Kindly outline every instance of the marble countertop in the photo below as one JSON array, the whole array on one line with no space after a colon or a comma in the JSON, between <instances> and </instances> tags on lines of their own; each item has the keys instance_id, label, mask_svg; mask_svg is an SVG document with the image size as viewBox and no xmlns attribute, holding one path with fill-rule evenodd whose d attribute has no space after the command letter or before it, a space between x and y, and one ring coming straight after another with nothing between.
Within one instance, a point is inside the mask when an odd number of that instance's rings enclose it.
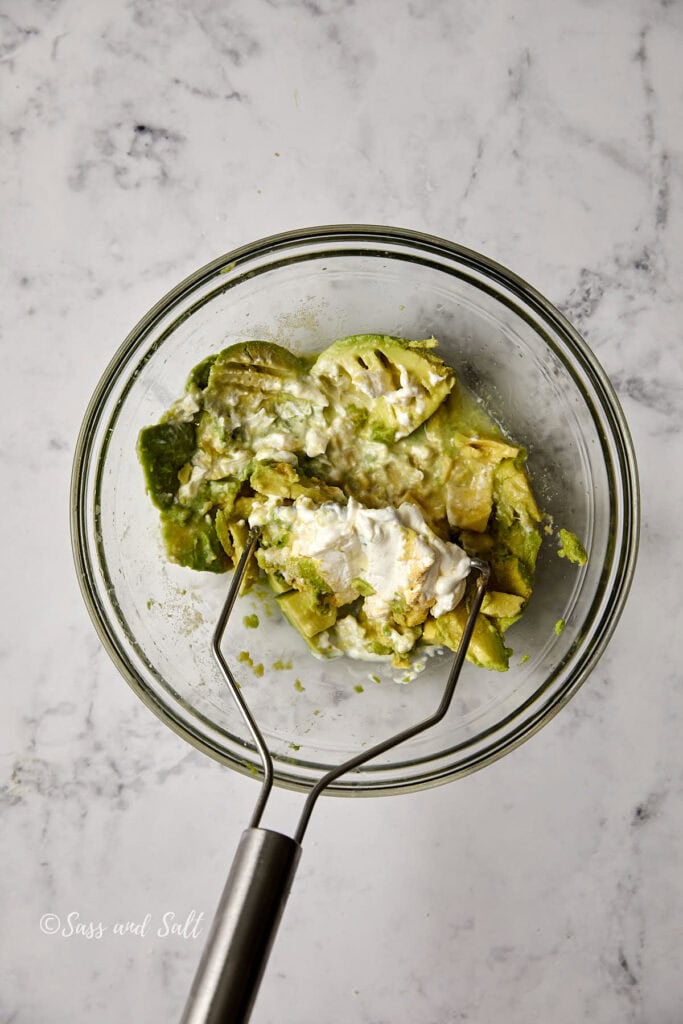
<instances>
[{"instance_id":1,"label":"marble countertop","mask_svg":"<svg viewBox=\"0 0 683 1024\"><path fill-rule=\"evenodd\" d=\"M682 546L683 312L680 259L683 248L683 6L666 0L507 2L300 0L98 0L7 0L0 14L3 248L1 333L6 356L0 460L4 476L2 617L0 1021L15 1024L177 1020L200 953L202 924L210 917L255 796L252 781L220 769L164 727L121 680L95 635L75 581L69 538L69 479L75 439L90 394L117 345L140 316L179 279L222 252L266 234L316 223L373 222L424 230L461 242L511 267L554 301L584 334L617 388L633 434L641 472L643 519L640 559L630 599L608 650L584 688L549 726L507 758L455 785L387 800L321 800L253 1017L255 1024L348 1022L624 1024L683 1020L683 720L680 658ZM300 798L279 793L274 827L292 821ZM114 935L113 921L145 922L140 934ZM101 938L74 925L107 925ZM185 935L164 934L170 921L183 924Z\"/></svg>"}]
</instances>

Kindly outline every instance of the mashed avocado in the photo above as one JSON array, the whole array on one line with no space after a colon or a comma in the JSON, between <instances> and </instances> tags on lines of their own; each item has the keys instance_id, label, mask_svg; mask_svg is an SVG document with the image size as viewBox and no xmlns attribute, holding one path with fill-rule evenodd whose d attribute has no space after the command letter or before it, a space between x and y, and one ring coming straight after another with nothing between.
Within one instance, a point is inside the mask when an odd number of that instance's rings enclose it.
<instances>
[{"instance_id":1,"label":"mashed avocado","mask_svg":"<svg viewBox=\"0 0 683 1024\"><path fill-rule=\"evenodd\" d=\"M480 556L492 566L492 580L467 656L487 669L506 670L510 653L503 634L522 614L532 592L535 563L541 542L541 516L525 470L525 450L505 437L456 379L454 371L435 355L436 340L413 341L381 335L358 335L342 339L314 357L300 357L275 344L256 340L234 345L200 363L189 376L184 396L172 405L158 424L142 429L137 447L150 497L160 511L163 539L171 560L201 571L223 572L237 564L252 524L262 527L257 556L250 568L252 582L260 572L269 580L281 610L318 656L348 655L368 659L391 659L396 667L408 667L414 654L428 644L457 648L467 614L469 557Z\"/></svg>"}]
</instances>

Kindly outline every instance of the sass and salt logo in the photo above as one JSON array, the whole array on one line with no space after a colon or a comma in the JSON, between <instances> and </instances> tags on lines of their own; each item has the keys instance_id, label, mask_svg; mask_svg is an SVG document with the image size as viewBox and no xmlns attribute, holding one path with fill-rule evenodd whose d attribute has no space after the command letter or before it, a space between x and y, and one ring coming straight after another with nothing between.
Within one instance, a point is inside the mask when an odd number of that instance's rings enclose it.
<instances>
[{"instance_id":1,"label":"sass and salt logo","mask_svg":"<svg viewBox=\"0 0 683 1024\"><path fill-rule=\"evenodd\" d=\"M145 914L142 918L104 922L82 914L74 909L62 915L51 912L42 915L39 922L40 929L43 934L64 939L76 938L100 940L106 935L164 939L197 939L203 932L204 913L192 909L184 916L172 911L167 911L155 918L151 913Z\"/></svg>"}]
</instances>

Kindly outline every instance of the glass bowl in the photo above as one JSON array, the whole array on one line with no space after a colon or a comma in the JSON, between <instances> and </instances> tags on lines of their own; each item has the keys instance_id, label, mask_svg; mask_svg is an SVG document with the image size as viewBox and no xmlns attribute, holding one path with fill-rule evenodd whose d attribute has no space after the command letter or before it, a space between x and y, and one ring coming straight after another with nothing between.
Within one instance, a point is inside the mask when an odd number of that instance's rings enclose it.
<instances>
[{"instance_id":1,"label":"glass bowl","mask_svg":"<svg viewBox=\"0 0 683 1024\"><path fill-rule=\"evenodd\" d=\"M211 636L230 578L181 568L167 561L161 544L158 514L147 497L135 447L140 428L154 422L182 391L189 370L205 356L241 339L270 339L299 352L317 350L344 335L370 333L439 338L439 352L516 442L526 445L535 492L544 512L582 539L590 557L583 568L557 557L557 540L548 536L541 547L535 590L523 619L506 634L515 652L507 674L465 666L449 713L437 726L336 782L331 791L356 795L411 790L461 776L505 754L547 722L579 688L602 653L622 610L634 569L638 535L637 470L628 430L611 385L584 341L549 302L516 275L475 252L434 237L392 228L348 225L299 230L263 239L222 256L187 278L153 307L127 337L103 375L87 410L77 445L72 486L72 537L81 589L102 641L126 680L157 715L196 747L238 770L258 775L262 769L255 748L211 656ZM426 670L408 685L397 686L386 666L347 659L317 661L263 592L239 598L228 625L224 650L272 753L277 783L306 790L329 768L431 713L438 704L452 656L449 652L429 658ZM567 625L558 635L553 626L562 618ZM247 628L255 613L260 626Z\"/></svg>"}]
</instances>

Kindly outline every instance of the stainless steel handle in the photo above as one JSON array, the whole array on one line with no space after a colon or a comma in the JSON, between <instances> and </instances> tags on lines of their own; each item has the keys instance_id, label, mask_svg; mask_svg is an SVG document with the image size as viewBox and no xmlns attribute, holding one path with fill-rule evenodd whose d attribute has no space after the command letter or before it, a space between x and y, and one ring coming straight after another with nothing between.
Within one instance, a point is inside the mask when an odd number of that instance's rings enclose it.
<instances>
[{"instance_id":1,"label":"stainless steel handle","mask_svg":"<svg viewBox=\"0 0 683 1024\"><path fill-rule=\"evenodd\" d=\"M284 834L260 828L249 828L242 834L180 1024L244 1024L248 1021L272 944L290 889L301 851L300 843Z\"/></svg>"}]
</instances>

